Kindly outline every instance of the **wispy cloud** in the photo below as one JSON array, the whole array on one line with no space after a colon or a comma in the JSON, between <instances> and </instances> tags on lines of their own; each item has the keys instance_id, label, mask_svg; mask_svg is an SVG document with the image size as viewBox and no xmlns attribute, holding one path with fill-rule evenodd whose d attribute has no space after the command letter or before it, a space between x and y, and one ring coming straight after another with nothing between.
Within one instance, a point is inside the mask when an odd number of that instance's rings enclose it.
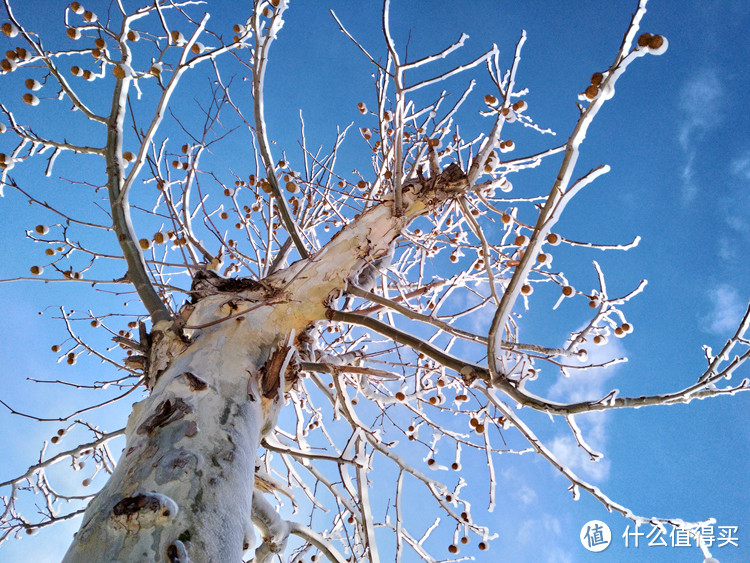
<instances>
[{"instance_id":1,"label":"wispy cloud","mask_svg":"<svg viewBox=\"0 0 750 563\"><path fill-rule=\"evenodd\" d=\"M745 310L746 303L735 288L727 284L721 284L710 291L709 296L712 306L710 314L703 319L705 325L705 329L711 332L724 335L735 330L739 323Z\"/></svg>"},{"instance_id":2,"label":"wispy cloud","mask_svg":"<svg viewBox=\"0 0 750 563\"><path fill-rule=\"evenodd\" d=\"M518 541L523 544L533 541L537 541L540 535L549 538L560 537L562 530L560 521L555 517L547 513L543 513L540 518L530 519L521 522L518 528L517 537Z\"/></svg>"},{"instance_id":3,"label":"wispy cloud","mask_svg":"<svg viewBox=\"0 0 750 563\"><path fill-rule=\"evenodd\" d=\"M705 69L701 70L685 82L680 92L679 107L683 115L678 132L678 140L683 150L685 161L681 174L683 185L683 201L688 204L695 198L698 192L698 185L695 177L696 155L696 145L706 133L714 128L721 121L721 108L724 95L720 80L715 69Z\"/></svg>"},{"instance_id":4,"label":"wispy cloud","mask_svg":"<svg viewBox=\"0 0 750 563\"><path fill-rule=\"evenodd\" d=\"M550 397L571 402L600 399L610 391L609 381L617 372L617 366L606 368L595 368L582 371L574 370L568 378L561 375L550 390ZM606 457L592 463L589 455L580 446L570 430L566 426L566 431L549 441L549 446L554 455L570 469L586 478L601 481L608 477L610 465ZM576 421L587 444L596 450L601 451L605 448L608 437L607 426L609 416L605 411L576 416ZM594 346L589 349L589 360L594 364L603 363L613 358L625 356L625 349L620 340L613 338L604 346Z\"/></svg>"}]
</instances>

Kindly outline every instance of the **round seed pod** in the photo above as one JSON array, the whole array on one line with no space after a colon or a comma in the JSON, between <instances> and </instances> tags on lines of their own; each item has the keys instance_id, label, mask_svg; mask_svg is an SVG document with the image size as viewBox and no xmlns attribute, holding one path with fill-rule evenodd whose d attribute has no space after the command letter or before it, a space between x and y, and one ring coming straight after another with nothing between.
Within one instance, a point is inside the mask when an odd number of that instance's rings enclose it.
<instances>
[{"instance_id":1,"label":"round seed pod","mask_svg":"<svg viewBox=\"0 0 750 563\"><path fill-rule=\"evenodd\" d=\"M533 287L529 284L524 284L521 289L521 293L524 295L529 295L533 293Z\"/></svg>"},{"instance_id":2,"label":"round seed pod","mask_svg":"<svg viewBox=\"0 0 750 563\"><path fill-rule=\"evenodd\" d=\"M139 241L140 248L143 250L147 250L151 248L152 245L150 240L145 238L141 238Z\"/></svg>"},{"instance_id":3,"label":"round seed pod","mask_svg":"<svg viewBox=\"0 0 750 563\"><path fill-rule=\"evenodd\" d=\"M128 41L132 42L136 42L140 40L140 33L135 30L131 30L127 33L127 37Z\"/></svg>"},{"instance_id":4,"label":"round seed pod","mask_svg":"<svg viewBox=\"0 0 750 563\"><path fill-rule=\"evenodd\" d=\"M18 35L18 29L13 23L9 22L4 22L0 27L1 32L8 37L13 38Z\"/></svg>"},{"instance_id":5,"label":"round seed pod","mask_svg":"<svg viewBox=\"0 0 750 563\"><path fill-rule=\"evenodd\" d=\"M49 231L49 227L45 225L41 224L36 226L35 227L34 229L37 234L43 235L46 235Z\"/></svg>"},{"instance_id":6,"label":"round seed pod","mask_svg":"<svg viewBox=\"0 0 750 563\"><path fill-rule=\"evenodd\" d=\"M72 2L69 7L74 13L79 14L79 15L84 13L84 9L82 5L78 2Z\"/></svg>"},{"instance_id":7,"label":"round seed pod","mask_svg":"<svg viewBox=\"0 0 750 563\"><path fill-rule=\"evenodd\" d=\"M592 84L588 86L584 92L585 97L590 100L592 100L598 96L599 92L599 91L598 87Z\"/></svg>"},{"instance_id":8,"label":"round seed pod","mask_svg":"<svg viewBox=\"0 0 750 563\"><path fill-rule=\"evenodd\" d=\"M26 88L33 91L37 91L42 88L42 84L38 81L34 79L30 78L25 80L25 84Z\"/></svg>"},{"instance_id":9,"label":"round seed pod","mask_svg":"<svg viewBox=\"0 0 750 563\"><path fill-rule=\"evenodd\" d=\"M78 40L82 37L80 30L77 28L71 27L66 30L66 32L67 36L72 39L74 40Z\"/></svg>"},{"instance_id":10,"label":"round seed pod","mask_svg":"<svg viewBox=\"0 0 750 563\"><path fill-rule=\"evenodd\" d=\"M82 76L83 72L83 71L80 67L76 66L72 66L70 70L71 70L71 73L75 76Z\"/></svg>"},{"instance_id":11,"label":"round seed pod","mask_svg":"<svg viewBox=\"0 0 750 563\"><path fill-rule=\"evenodd\" d=\"M11 60L6 59L2 59L2 61L0 61L0 69L5 72L11 72L16 69L17 66L15 62Z\"/></svg>"},{"instance_id":12,"label":"round seed pod","mask_svg":"<svg viewBox=\"0 0 750 563\"><path fill-rule=\"evenodd\" d=\"M652 37L652 34L648 33L642 33L638 38L637 43L639 47L648 47L650 41Z\"/></svg>"},{"instance_id":13,"label":"round seed pod","mask_svg":"<svg viewBox=\"0 0 750 563\"><path fill-rule=\"evenodd\" d=\"M101 49L105 49L106 45L106 41L102 38L100 37L96 39L94 43L95 43L96 48Z\"/></svg>"},{"instance_id":14,"label":"round seed pod","mask_svg":"<svg viewBox=\"0 0 750 563\"><path fill-rule=\"evenodd\" d=\"M30 268L30 273L33 275L41 275L44 271L44 267L35 265Z\"/></svg>"},{"instance_id":15,"label":"round seed pod","mask_svg":"<svg viewBox=\"0 0 750 563\"><path fill-rule=\"evenodd\" d=\"M574 290L573 287L567 285L562 288L562 294L566 297L570 297L574 294Z\"/></svg>"},{"instance_id":16,"label":"round seed pod","mask_svg":"<svg viewBox=\"0 0 750 563\"><path fill-rule=\"evenodd\" d=\"M93 23L97 21L98 19L97 15L91 11L84 11L83 18L87 21Z\"/></svg>"}]
</instances>

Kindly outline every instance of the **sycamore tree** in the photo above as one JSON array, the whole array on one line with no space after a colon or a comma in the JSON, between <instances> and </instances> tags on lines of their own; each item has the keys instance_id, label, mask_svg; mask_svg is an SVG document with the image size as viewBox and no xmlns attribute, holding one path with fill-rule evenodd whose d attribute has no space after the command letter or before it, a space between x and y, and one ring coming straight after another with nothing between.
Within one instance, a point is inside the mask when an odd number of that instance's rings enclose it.
<instances>
[{"instance_id":1,"label":"sycamore tree","mask_svg":"<svg viewBox=\"0 0 750 563\"><path fill-rule=\"evenodd\" d=\"M749 313L682 388L622 397L615 388L598 398L565 403L546 396L540 383L559 375L587 373L623 361L594 351L632 332L627 303L645 288L643 281L620 293L608 290L604 268L594 261L592 281L566 272L566 257L592 248L618 252L639 242L573 241L555 229L569 202L610 170L576 168L587 133L632 64L641 66L667 50L667 38L641 30L646 1L641 0L612 47L577 92L568 92L579 113L569 131L553 133L534 119L520 75L525 34L472 58L461 55L467 36L426 55L392 36L391 5L383 2L380 43L358 36L356 23L329 14L341 33L331 38L369 67L373 94L357 103L361 122L330 126L328 145L309 143L302 113L266 95L265 70L275 64L272 45L284 37L283 20L295 17L289 0L266 0L239 4L231 21L214 21L209 3L194 1L115 2L94 9L76 2L59 11L59 32L45 35L29 27L4 0L0 159L3 215L14 213L7 201L26 202L37 219L24 236L36 244L26 272L5 272L3 278L35 289L69 283L90 294L96 308L56 308L49 330L63 332L52 350L63 364L101 362L89 380L74 377L55 383L92 398L90 405L71 413L21 411L3 396L2 406L14 416L55 422L61 428L22 474L0 476L0 543L74 517L81 522L63 561L167 561L171 562L457 560L503 544L491 520L504 459L526 453L541 458L565 478L573 498L587 494L634 523L675 526L712 558L700 531L712 521L687 522L675 514L641 516L584 479L555 455L536 428L560 420L592 461L600 458L578 423L587 413L688 403L748 389L748 380L726 382L747 360ZM528 340L527 316L536 311L543 318L562 305L587 314L585 324L570 320L564 342ZM277 112L299 132L295 146L280 146L267 114ZM531 194L513 189L529 171L542 165L553 171ZM104 428L96 417L123 404L132 408L127 420ZM530 153L513 141L522 130L542 137L548 148ZM83 475L69 491L55 471ZM484 514L467 499L483 486ZM481 129L461 124L480 116Z\"/></svg>"}]
</instances>

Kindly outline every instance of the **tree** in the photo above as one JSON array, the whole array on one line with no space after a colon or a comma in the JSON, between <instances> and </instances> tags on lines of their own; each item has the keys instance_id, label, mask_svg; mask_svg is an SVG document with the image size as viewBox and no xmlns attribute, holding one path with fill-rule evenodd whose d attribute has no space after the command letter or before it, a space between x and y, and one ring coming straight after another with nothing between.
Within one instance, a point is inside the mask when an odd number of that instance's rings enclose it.
<instances>
[{"instance_id":1,"label":"tree","mask_svg":"<svg viewBox=\"0 0 750 563\"><path fill-rule=\"evenodd\" d=\"M586 442L575 418L586 413L689 402L745 391L749 382L723 384L748 358L749 311L717 355L707 348L705 371L677 391L630 397L616 393L570 402L555 401L537 391L546 374L600 369L621 361L594 353L596 346L633 331L624 311L646 282L618 294L608 291L603 268L595 262L595 288L556 268L580 246L623 251L638 243L608 245L570 240L554 229L572 198L609 171L607 166L575 171L585 136L632 62L667 51L664 36L639 32L646 1L640 1L611 64L594 73L579 91L578 118L566 139L518 156L514 139L522 127L542 136L550 132L529 117L526 91L517 78L526 34L521 35L512 54L495 46L475 58L459 59L466 36L430 54L414 57L392 36L389 1L382 7L383 55L376 55L332 13L350 48L371 65L376 95L358 105L363 124L339 128L327 151L310 146L302 116L298 148L277 146L266 108L285 101L267 97L265 74L289 7L288 0L257 1L233 22L212 23L203 4L158 2L129 9L119 2L105 15L74 2L65 11L66 41L37 36L7 4L2 30L12 45L1 66L14 97L3 103L2 185L47 218L26 235L46 252L29 273L42 279L81 285L112 298L103 311L58 310L68 338L52 350L70 365L89 355L123 372L68 387L120 391L92 406L135 400L125 428L102 430L86 418L93 408L68 415L58 437L85 429L91 436L5 481L2 539L83 514L65 561L270 561L279 552L296 561L309 554L335 561L418 557L425 560L455 558L467 542L488 549L495 531L472 513L466 460L485 460L490 511L496 502L498 456L532 450L567 478L573 497L587 493L634 522L671 525L693 536L709 558L700 523L637 515L568 468L533 428L535 411L566 422L578 445L594 460L602 456ZM535 307L546 311L571 302L590 313L584 325L569 324L563 345L526 340L528 310L542 293L556 297ZM47 477L47 469L60 461L109 476L97 494L63 494ZM555 169L542 193L515 195L516 175L550 163ZM417 514L412 525L404 500L416 484L447 523ZM23 180L28 172L63 177L70 192L59 198ZM476 95L473 80L452 96L443 86L485 67L490 75L487 93ZM21 510L26 491L43 497L42 521ZM354 132L366 157L349 155L345 140ZM458 120L479 110L484 119L481 133L469 117L466 128ZM526 440L524 448L499 446L505 434ZM139 301L136 312L120 308L124 294ZM116 463L109 444L124 438L123 452ZM440 479L431 473L445 468L459 474ZM31 415L2 402L14 415Z\"/></svg>"}]
</instances>

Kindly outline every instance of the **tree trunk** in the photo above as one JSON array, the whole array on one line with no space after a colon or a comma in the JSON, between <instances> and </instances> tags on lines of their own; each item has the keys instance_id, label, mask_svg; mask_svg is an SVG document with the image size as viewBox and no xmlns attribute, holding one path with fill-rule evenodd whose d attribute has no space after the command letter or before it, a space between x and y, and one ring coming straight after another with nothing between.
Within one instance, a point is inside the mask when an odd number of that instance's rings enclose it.
<instances>
[{"instance_id":1,"label":"tree trunk","mask_svg":"<svg viewBox=\"0 0 750 563\"><path fill-rule=\"evenodd\" d=\"M232 320L195 332L193 341L184 341L175 333L155 331L154 352L163 357L154 359L152 369L161 361L169 366L159 374L150 396L134 406L126 431L126 447L113 475L87 509L82 526L65 558L64 562L143 561L186 562L188 553L193 561L218 562L240 562L244 550L254 546L251 516L256 453L264 426L273 427L279 403L279 379L274 389L263 391L264 365L285 336L254 318L247 322ZM227 297L215 296L199 303L190 318L191 322L203 324L224 316L220 303Z\"/></svg>"},{"instance_id":2,"label":"tree trunk","mask_svg":"<svg viewBox=\"0 0 750 563\"><path fill-rule=\"evenodd\" d=\"M285 390L294 381L287 372L296 347L293 339L312 324L325 319L329 302L346 286L347 279L386 254L408 222L466 187L466 179L455 164L431 181L429 187L413 184L404 190L405 213L399 217L392 215L393 200L374 206L340 231L328 244L308 259L299 261L259 282L225 279L203 272L194 279L193 294L198 303L184 307L179 321L158 321L151 334L148 376L152 392L148 398L134 405L126 430L126 447L111 478L88 506L81 526L63 563L138 561L182 563L189 561L204 563L241 562L243 551L255 547L252 514L256 453L262 434L274 428Z\"/></svg>"}]
</instances>

